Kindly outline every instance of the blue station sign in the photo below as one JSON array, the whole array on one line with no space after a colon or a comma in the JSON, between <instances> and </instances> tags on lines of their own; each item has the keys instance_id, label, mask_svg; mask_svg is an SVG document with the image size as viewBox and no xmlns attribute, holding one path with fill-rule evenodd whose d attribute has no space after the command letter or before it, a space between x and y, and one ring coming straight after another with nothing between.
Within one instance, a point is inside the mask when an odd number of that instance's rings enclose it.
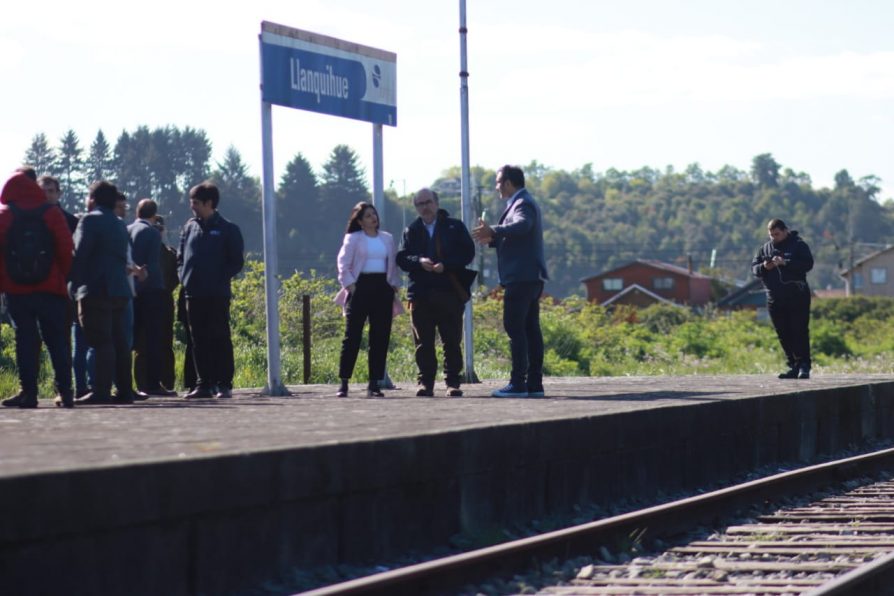
<instances>
[{"instance_id":1,"label":"blue station sign","mask_svg":"<svg viewBox=\"0 0 894 596\"><path fill-rule=\"evenodd\" d=\"M396 126L396 54L325 36L264 21L261 33L262 100L273 104L387 125Z\"/></svg>"}]
</instances>

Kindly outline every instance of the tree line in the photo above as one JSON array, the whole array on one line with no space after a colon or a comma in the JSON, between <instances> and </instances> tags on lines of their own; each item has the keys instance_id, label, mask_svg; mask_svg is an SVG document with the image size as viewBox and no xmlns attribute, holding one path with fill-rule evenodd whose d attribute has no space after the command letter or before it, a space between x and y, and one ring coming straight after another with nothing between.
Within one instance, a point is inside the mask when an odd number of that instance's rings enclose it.
<instances>
[{"instance_id":1,"label":"tree line","mask_svg":"<svg viewBox=\"0 0 894 596\"><path fill-rule=\"evenodd\" d=\"M768 153L755 156L748 171L727 165L711 173L692 163L682 171L645 167L629 171L610 168L600 173L590 163L573 170L551 168L535 161L524 166L528 187L543 206L547 260L552 279L547 291L558 297L584 292L579 280L638 258L656 259L685 266L691 261L696 270L731 280L748 280L751 256L766 237L765 224L771 217L780 217L800 232L813 250L817 266L809 278L815 287L842 287L838 272L859 257L888 243L894 234L894 202L879 203L879 178L870 175L855 179L844 169L838 172L832 188L816 188L808 175L783 166ZM209 178L221 187L223 215L241 225L249 255L259 258L263 251L260 179L250 173L237 147L228 147L221 161L211 163L212 145L203 129L141 126L121 133L112 145L100 129L89 147L83 147L76 133L69 129L54 147L43 133L35 135L22 161L61 179L64 207L80 212L88 183L100 179L112 180L133 201L146 196L156 199L175 242L177 230L191 216L186 193L192 185ZM300 152L289 161L276 187L278 252L281 274L316 271L331 276L351 205L371 198L364 171L355 150L338 144L317 172ZM486 211L491 222L500 216L501 204L492 191L495 169L472 168L474 213ZM399 237L403 224L416 217L410 191L403 197L389 187L383 209L384 227ZM455 188L459 167L447 167L432 185L436 189ZM493 251L484 251L476 263L492 273L483 280L489 286L496 285ZM455 215L459 213L459 195L445 190L440 203Z\"/></svg>"}]
</instances>

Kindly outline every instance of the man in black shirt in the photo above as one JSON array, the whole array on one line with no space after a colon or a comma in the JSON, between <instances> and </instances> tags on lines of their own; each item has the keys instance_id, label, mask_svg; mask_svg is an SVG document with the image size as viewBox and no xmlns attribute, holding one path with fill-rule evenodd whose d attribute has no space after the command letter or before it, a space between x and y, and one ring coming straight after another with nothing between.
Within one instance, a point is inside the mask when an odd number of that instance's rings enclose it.
<instances>
[{"instance_id":1,"label":"man in black shirt","mask_svg":"<svg viewBox=\"0 0 894 596\"><path fill-rule=\"evenodd\" d=\"M222 217L217 210L220 198L218 187L207 181L193 187L190 191L190 206L195 216L186 223L182 231L178 253L178 273L185 295L188 324L193 343L193 355L197 376L196 387L186 395L186 399L231 397L234 372L234 359L230 323L231 279L242 270L244 263L244 243L239 227Z\"/></svg>"},{"instance_id":2,"label":"man in black shirt","mask_svg":"<svg viewBox=\"0 0 894 596\"><path fill-rule=\"evenodd\" d=\"M767 227L770 240L761 247L752 262L752 273L761 280L767 292L768 310L787 360L789 369L779 375L779 379L809 379L811 364L809 337L809 323L811 292L806 280L806 274L812 269L814 262L810 249L795 230L789 230L781 219L771 219Z\"/></svg>"}]
</instances>

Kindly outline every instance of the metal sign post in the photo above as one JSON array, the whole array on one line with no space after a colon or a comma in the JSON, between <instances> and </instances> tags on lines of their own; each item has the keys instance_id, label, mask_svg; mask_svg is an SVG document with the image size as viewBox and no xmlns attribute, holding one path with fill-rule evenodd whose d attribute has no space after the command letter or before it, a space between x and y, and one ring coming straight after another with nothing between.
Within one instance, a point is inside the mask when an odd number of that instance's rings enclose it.
<instances>
[{"instance_id":1,"label":"metal sign post","mask_svg":"<svg viewBox=\"0 0 894 596\"><path fill-rule=\"evenodd\" d=\"M470 230L476 223L471 206L471 182L469 148L469 118L467 57L466 36L467 32L466 23L466 0L460 0L460 68L461 134L461 192L462 220ZM474 367L473 316L472 299L465 304L464 327L465 378L466 383L479 383ZM479 271L479 285L481 280Z\"/></svg>"},{"instance_id":2,"label":"metal sign post","mask_svg":"<svg viewBox=\"0 0 894 596\"><path fill-rule=\"evenodd\" d=\"M261 66L261 93L263 218L268 372L266 395L284 395L286 391L281 379L276 240L276 208L274 196L272 138L272 104L371 122L374 136L374 203L380 213L384 212L382 161L382 125L396 126L396 54L318 34L263 21L259 35Z\"/></svg>"}]
</instances>

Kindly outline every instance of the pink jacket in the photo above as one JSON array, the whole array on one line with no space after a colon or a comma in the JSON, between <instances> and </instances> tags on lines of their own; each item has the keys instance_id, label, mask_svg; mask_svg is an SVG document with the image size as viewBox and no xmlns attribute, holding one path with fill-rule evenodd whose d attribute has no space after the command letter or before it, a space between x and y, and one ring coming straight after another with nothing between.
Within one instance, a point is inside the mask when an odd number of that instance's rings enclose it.
<instances>
[{"instance_id":1,"label":"pink jacket","mask_svg":"<svg viewBox=\"0 0 894 596\"><path fill-rule=\"evenodd\" d=\"M347 287L356 283L365 263L367 256L366 243L363 238L365 232L361 230L345 235L337 260L338 276L339 283L342 287L334 299L336 303L345 307L349 293ZM386 277L389 284L394 287L400 287L401 283L400 273L396 265L396 250L392 234L380 230L379 234L387 250L386 267ZM400 301L398 293L396 291L392 314L397 315L405 311Z\"/></svg>"}]
</instances>

